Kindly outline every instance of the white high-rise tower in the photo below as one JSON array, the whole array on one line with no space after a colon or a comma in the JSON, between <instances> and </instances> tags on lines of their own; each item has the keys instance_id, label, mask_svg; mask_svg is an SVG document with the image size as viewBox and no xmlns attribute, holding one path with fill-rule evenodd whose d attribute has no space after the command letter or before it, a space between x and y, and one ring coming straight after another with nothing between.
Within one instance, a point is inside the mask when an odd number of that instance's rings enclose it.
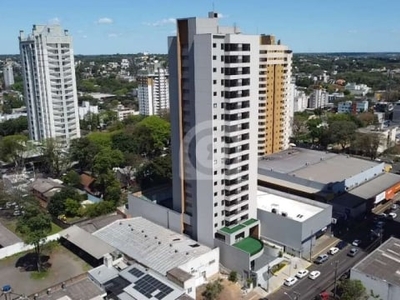
<instances>
[{"instance_id":1,"label":"white high-rise tower","mask_svg":"<svg viewBox=\"0 0 400 300\"><path fill-rule=\"evenodd\" d=\"M3 69L4 85L5 88L8 89L14 84L14 80L13 67L12 62L6 62Z\"/></svg>"},{"instance_id":2,"label":"white high-rise tower","mask_svg":"<svg viewBox=\"0 0 400 300\"><path fill-rule=\"evenodd\" d=\"M60 25L43 26L45 25L34 25L31 34L25 35L22 30L19 37L22 66L22 70L24 82L25 101L27 107L30 138L34 140L41 141L50 138L55 138L64 144L69 144L70 140L76 138L80 137L80 133L76 84L75 76L74 57L72 45L72 39L67 30L63 30Z\"/></svg>"},{"instance_id":3,"label":"white high-rise tower","mask_svg":"<svg viewBox=\"0 0 400 300\"><path fill-rule=\"evenodd\" d=\"M177 37L169 37L170 108L172 136L173 192L173 209L182 213L182 230L200 242L210 246L214 245L214 237L219 229L241 223L252 218L256 218L257 174L258 106L260 36L241 34L237 27L223 27L218 25L218 14L210 13L208 18L190 18L177 20Z\"/></svg>"}]
</instances>

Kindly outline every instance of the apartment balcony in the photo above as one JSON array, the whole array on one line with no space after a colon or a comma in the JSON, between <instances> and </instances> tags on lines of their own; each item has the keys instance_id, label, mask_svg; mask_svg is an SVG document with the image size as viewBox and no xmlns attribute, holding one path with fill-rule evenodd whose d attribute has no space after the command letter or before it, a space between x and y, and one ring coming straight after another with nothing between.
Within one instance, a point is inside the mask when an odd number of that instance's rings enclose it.
<instances>
[{"instance_id":1,"label":"apartment balcony","mask_svg":"<svg viewBox=\"0 0 400 300\"><path fill-rule=\"evenodd\" d=\"M232 211L230 215L225 214L225 221L231 222L237 219L239 219L245 215L248 214L248 209L244 209L244 210L237 209L237 210Z\"/></svg>"},{"instance_id":2,"label":"apartment balcony","mask_svg":"<svg viewBox=\"0 0 400 300\"><path fill-rule=\"evenodd\" d=\"M230 158L234 158L238 156L239 155L248 154L243 152L249 152L249 144L247 143L242 144L244 145L233 147L226 147L225 150L225 157Z\"/></svg>"},{"instance_id":3,"label":"apartment balcony","mask_svg":"<svg viewBox=\"0 0 400 300\"><path fill-rule=\"evenodd\" d=\"M239 189L232 191L226 191L225 194L225 200L228 201L233 201L240 197L244 196L248 194L248 188L239 188Z\"/></svg>"},{"instance_id":4,"label":"apartment balcony","mask_svg":"<svg viewBox=\"0 0 400 300\"><path fill-rule=\"evenodd\" d=\"M233 180L243 176L244 175L246 175L248 171L248 166L245 166L234 169L227 169L224 174L225 180Z\"/></svg>"}]
</instances>

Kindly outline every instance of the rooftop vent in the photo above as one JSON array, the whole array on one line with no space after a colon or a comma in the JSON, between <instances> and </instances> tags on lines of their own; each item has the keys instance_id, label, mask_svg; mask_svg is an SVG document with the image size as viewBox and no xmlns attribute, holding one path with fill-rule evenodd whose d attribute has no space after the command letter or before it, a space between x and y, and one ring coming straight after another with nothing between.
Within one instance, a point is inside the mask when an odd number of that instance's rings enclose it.
<instances>
[{"instance_id":1,"label":"rooftop vent","mask_svg":"<svg viewBox=\"0 0 400 300\"><path fill-rule=\"evenodd\" d=\"M134 230L132 227L131 229L132 233Z\"/></svg>"},{"instance_id":2,"label":"rooftop vent","mask_svg":"<svg viewBox=\"0 0 400 300\"><path fill-rule=\"evenodd\" d=\"M271 212L275 214L277 214L278 213L276 208L272 208Z\"/></svg>"},{"instance_id":3,"label":"rooftop vent","mask_svg":"<svg viewBox=\"0 0 400 300\"><path fill-rule=\"evenodd\" d=\"M189 255L189 252L186 252L186 255Z\"/></svg>"},{"instance_id":4,"label":"rooftop vent","mask_svg":"<svg viewBox=\"0 0 400 300\"><path fill-rule=\"evenodd\" d=\"M178 250L173 251L176 253L178 253Z\"/></svg>"},{"instance_id":5,"label":"rooftop vent","mask_svg":"<svg viewBox=\"0 0 400 300\"><path fill-rule=\"evenodd\" d=\"M196 244L189 245L191 246L189 247L195 248L200 247L200 245L196 243Z\"/></svg>"},{"instance_id":6,"label":"rooftop vent","mask_svg":"<svg viewBox=\"0 0 400 300\"><path fill-rule=\"evenodd\" d=\"M140 231L143 233L144 233L144 230Z\"/></svg>"},{"instance_id":7,"label":"rooftop vent","mask_svg":"<svg viewBox=\"0 0 400 300\"><path fill-rule=\"evenodd\" d=\"M283 212L280 214L284 217L287 217L288 213L287 215L287 212Z\"/></svg>"},{"instance_id":8,"label":"rooftop vent","mask_svg":"<svg viewBox=\"0 0 400 300\"><path fill-rule=\"evenodd\" d=\"M122 225L122 222L119 222L119 225Z\"/></svg>"},{"instance_id":9,"label":"rooftop vent","mask_svg":"<svg viewBox=\"0 0 400 300\"><path fill-rule=\"evenodd\" d=\"M146 238L149 236L145 235L143 236Z\"/></svg>"},{"instance_id":10,"label":"rooftop vent","mask_svg":"<svg viewBox=\"0 0 400 300\"><path fill-rule=\"evenodd\" d=\"M172 247L172 244L169 244L170 247Z\"/></svg>"},{"instance_id":11,"label":"rooftop vent","mask_svg":"<svg viewBox=\"0 0 400 300\"><path fill-rule=\"evenodd\" d=\"M161 245L161 241L158 241L158 245Z\"/></svg>"},{"instance_id":12,"label":"rooftop vent","mask_svg":"<svg viewBox=\"0 0 400 300\"><path fill-rule=\"evenodd\" d=\"M153 238L158 239L158 237L156 236Z\"/></svg>"},{"instance_id":13,"label":"rooftop vent","mask_svg":"<svg viewBox=\"0 0 400 300\"><path fill-rule=\"evenodd\" d=\"M176 238L174 239L172 240L174 241L180 241L180 238Z\"/></svg>"}]
</instances>

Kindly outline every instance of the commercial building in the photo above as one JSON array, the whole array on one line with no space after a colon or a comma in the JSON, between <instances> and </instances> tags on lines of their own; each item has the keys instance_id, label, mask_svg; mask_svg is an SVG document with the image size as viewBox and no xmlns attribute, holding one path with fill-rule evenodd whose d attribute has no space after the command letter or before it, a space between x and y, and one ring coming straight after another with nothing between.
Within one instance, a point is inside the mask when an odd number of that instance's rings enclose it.
<instances>
[{"instance_id":1,"label":"commercial building","mask_svg":"<svg viewBox=\"0 0 400 300\"><path fill-rule=\"evenodd\" d=\"M19 36L25 99L28 115L28 120L30 139L38 141L42 141L49 138L54 138L65 144L69 144L70 140L76 138L80 138L80 132L78 108L78 101L76 88L74 58L72 43L72 39L67 30L63 30L60 25L34 25L31 34L25 35L22 30Z\"/></svg>"},{"instance_id":2,"label":"commercial building","mask_svg":"<svg viewBox=\"0 0 400 300\"><path fill-rule=\"evenodd\" d=\"M93 233L94 236L100 239L125 255L129 258L163 276L176 272L175 269L179 269L180 273L185 275L179 284L185 287L192 286L194 290L197 286L201 285L210 277L219 272L219 248L211 249L183 235L174 232L140 217L116 221Z\"/></svg>"},{"instance_id":3,"label":"commercial building","mask_svg":"<svg viewBox=\"0 0 400 300\"><path fill-rule=\"evenodd\" d=\"M328 99L328 94L326 90L321 87L315 87L309 98L309 101L308 108L312 109L323 108L327 107L329 102Z\"/></svg>"},{"instance_id":4,"label":"commercial building","mask_svg":"<svg viewBox=\"0 0 400 300\"><path fill-rule=\"evenodd\" d=\"M389 239L352 268L350 274L350 279L355 280L360 280L367 289L368 293L372 291L374 295L378 295L379 299L392 300L400 299L400 278L399 274L400 266L400 261L398 257L400 252L400 239L399 239L393 237Z\"/></svg>"},{"instance_id":5,"label":"commercial building","mask_svg":"<svg viewBox=\"0 0 400 300\"><path fill-rule=\"evenodd\" d=\"M393 147L396 143L396 138L398 126L383 127L383 123L380 127L374 126L374 125L358 129L357 132L363 134L375 135L377 136L379 140L379 144L377 148L377 153L379 154L383 152L387 149Z\"/></svg>"},{"instance_id":6,"label":"commercial building","mask_svg":"<svg viewBox=\"0 0 400 300\"><path fill-rule=\"evenodd\" d=\"M293 96L291 88L292 51L286 46L282 45L280 41L276 41L275 36L265 35L261 35L260 40L260 53L259 58L260 62L259 97L259 108L258 155L260 156L281 151L289 147L289 140L291 133L291 122L293 115Z\"/></svg>"},{"instance_id":7,"label":"commercial building","mask_svg":"<svg viewBox=\"0 0 400 300\"><path fill-rule=\"evenodd\" d=\"M385 172L385 164L373 161L360 159L345 155L299 148L294 148L264 157L259 160L258 175L258 185L285 192L310 199L328 203L333 206L333 210L349 217L354 217L367 211L380 202L391 199L399 190L400 176Z\"/></svg>"},{"instance_id":8,"label":"commercial building","mask_svg":"<svg viewBox=\"0 0 400 300\"><path fill-rule=\"evenodd\" d=\"M296 89L295 93L294 102L294 112L301 112L307 109L308 105L308 97L305 93L304 91L298 90Z\"/></svg>"},{"instance_id":9,"label":"commercial building","mask_svg":"<svg viewBox=\"0 0 400 300\"><path fill-rule=\"evenodd\" d=\"M104 258L104 264L96 268L89 271L89 278L102 289L107 293L109 299L124 300L158 299L159 300L183 300L196 299L189 296L183 289L164 277L138 264L128 265L121 259L113 260L112 255ZM195 290L190 287L188 292L195 296Z\"/></svg>"},{"instance_id":10,"label":"commercial building","mask_svg":"<svg viewBox=\"0 0 400 300\"><path fill-rule=\"evenodd\" d=\"M3 68L3 72L4 86L5 89L9 89L14 83L14 79L13 66L12 62L6 62Z\"/></svg>"},{"instance_id":11,"label":"commercial building","mask_svg":"<svg viewBox=\"0 0 400 300\"><path fill-rule=\"evenodd\" d=\"M284 251L291 254L309 259L312 255L313 249L318 238L328 231L332 222L332 206L327 204L300 197L293 195L282 193L269 189L259 188L257 200L257 204L258 210L257 215L260 222L261 235L261 239L265 240L278 246L283 247Z\"/></svg>"},{"instance_id":12,"label":"commercial building","mask_svg":"<svg viewBox=\"0 0 400 300\"><path fill-rule=\"evenodd\" d=\"M129 117L130 116L139 115L139 112L134 110L134 109L127 108L125 107L121 104L120 103L114 111L117 113L117 117L119 121L121 121Z\"/></svg>"},{"instance_id":13,"label":"commercial building","mask_svg":"<svg viewBox=\"0 0 400 300\"><path fill-rule=\"evenodd\" d=\"M338 105L338 113L348 113L355 114L364 112L368 111L369 106L369 102L365 100L363 101L354 101L356 102L351 101L347 101L339 102Z\"/></svg>"},{"instance_id":14,"label":"commercial building","mask_svg":"<svg viewBox=\"0 0 400 300\"><path fill-rule=\"evenodd\" d=\"M173 182L173 210L181 213L181 231L210 247L214 246L214 237L218 230L226 226L233 226L256 217L256 202L257 182L251 178L257 169L258 112L259 106L260 36L241 34L237 27L226 27L218 25L218 13L211 12L208 18L189 18L177 20L177 36L169 38L170 109L171 117Z\"/></svg>"},{"instance_id":15,"label":"commercial building","mask_svg":"<svg viewBox=\"0 0 400 300\"><path fill-rule=\"evenodd\" d=\"M143 70L139 71L137 78L138 86L138 92L139 110L140 114L145 115L158 115L164 111L169 110L169 87L168 74L167 70L163 68L159 63L157 63L150 68Z\"/></svg>"}]
</instances>

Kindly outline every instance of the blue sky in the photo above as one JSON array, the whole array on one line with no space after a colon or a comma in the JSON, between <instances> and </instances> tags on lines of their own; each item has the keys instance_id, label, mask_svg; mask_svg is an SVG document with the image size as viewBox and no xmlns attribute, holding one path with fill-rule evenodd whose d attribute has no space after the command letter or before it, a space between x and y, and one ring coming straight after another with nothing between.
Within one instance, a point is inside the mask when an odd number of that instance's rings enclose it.
<instances>
[{"instance_id":1,"label":"blue sky","mask_svg":"<svg viewBox=\"0 0 400 300\"><path fill-rule=\"evenodd\" d=\"M75 54L102 54L147 52L160 53L167 53L167 36L174 34L175 28L174 19L193 16L204 17L213 9L222 15L221 24L226 25L237 25L244 33L255 34L273 34L296 52L345 52L400 51L400 23L398 15L400 8L400 0L346 0L327 1L319 0L249 0L245 1L229 0L149 0L145 1L125 0L63 0L1 0L0 33L0 54L18 54L18 38L19 30L30 32L33 24L59 23L73 35Z\"/></svg>"}]
</instances>

